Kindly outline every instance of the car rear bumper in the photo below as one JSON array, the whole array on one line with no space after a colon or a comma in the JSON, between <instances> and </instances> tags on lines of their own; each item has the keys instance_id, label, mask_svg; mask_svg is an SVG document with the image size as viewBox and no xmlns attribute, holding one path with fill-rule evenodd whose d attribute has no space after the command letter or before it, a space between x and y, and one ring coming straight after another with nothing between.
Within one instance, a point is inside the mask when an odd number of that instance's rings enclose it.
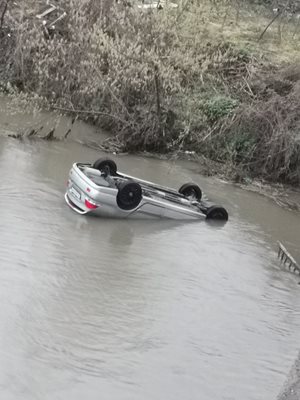
<instances>
[{"instance_id":1,"label":"car rear bumper","mask_svg":"<svg viewBox=\"0 0 300 400\"><path fill-rule=\"evenodd\" d=\"M69 196L67 191L65 194L65 200L69 207L77 213L83 215L88 213L89 212L88 210L84 210L81 208L76 204L75 205L75 201L73 201Z\"/></svg>"}]
</instances>

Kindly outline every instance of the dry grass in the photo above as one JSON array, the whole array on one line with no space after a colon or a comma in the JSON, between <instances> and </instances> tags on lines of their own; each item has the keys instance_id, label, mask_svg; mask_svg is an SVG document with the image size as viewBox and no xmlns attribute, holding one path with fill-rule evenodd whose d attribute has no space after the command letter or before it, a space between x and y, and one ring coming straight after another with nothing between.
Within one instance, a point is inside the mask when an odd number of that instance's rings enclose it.
<instances>
[{"instance_id":1,"label":"dry grass","mask_svg":"<svg viewBox=\"0 0 300 400\"><path fill-rule=\"evenodd\" d=\"M121 151L136 151L141 150L161 152L189 150L196 151L215 160L225 161L243 170L245 174L296 183L300 183L298 131L300 69L279 69L279 62L293 59L298 49L298 20L287 21L287 15L273 23L259 42L259 36L272 17L271 11L263 8L254 11L241 2L186 1L175 11L142 13L134 7L129 7L106 0L71 0L60 2L67 13L67 18L49 35L44 32L39 21L34 18L34 1L31 8L20 1L16 20L11 13L7 20L13 25L11 44L4 46L11 64L2 66L2 74L25 92L37 95L51 106L66 110L117 133L107 145Z\"/></svg>"}]
</instances>

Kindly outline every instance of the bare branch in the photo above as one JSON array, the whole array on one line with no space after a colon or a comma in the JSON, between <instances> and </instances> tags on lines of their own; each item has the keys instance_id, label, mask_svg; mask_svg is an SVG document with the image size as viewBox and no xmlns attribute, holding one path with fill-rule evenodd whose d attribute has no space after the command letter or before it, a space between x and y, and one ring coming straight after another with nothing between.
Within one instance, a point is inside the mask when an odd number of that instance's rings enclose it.
<instances>
[{"instance_id":1,"label":"bare branch","mask_svg":"<svg viewBox=\"0 0 300 400\"><path fill-rule=\"evenodd\" d=\"M277 13L265 28L259 37L258 41L262 40L263 37L271 25L278 19L281 14L282 16L283 10L283 9L277 12Z\"/></svg>"},{"instance_id":2,"label":"bare branch","mask_svg":"<svg viewBox=\"0 0 300 400\"><path fill-rule=\"evenodd\" d=\"M82 110L66 108L61 107L51 106L52 109L67 113L80 114L95 115L99 115L108 117L118 120L123 123L128 123L128 122L115 115L108 113L98 111L94 110Z\"/></svg>"},{"instance_id":3,"label":"bare branch","mask_svg":"<svg viewBox=\"0 0 300 400\"><path fill-rule=\"evenodd\" d=\"M2 29L4 21L5 16L8 8L8 3L9 5L10 0L6 0L4 4L4 7L1 15L0 22L0 29Z\"/></svg>"}]
</instances>

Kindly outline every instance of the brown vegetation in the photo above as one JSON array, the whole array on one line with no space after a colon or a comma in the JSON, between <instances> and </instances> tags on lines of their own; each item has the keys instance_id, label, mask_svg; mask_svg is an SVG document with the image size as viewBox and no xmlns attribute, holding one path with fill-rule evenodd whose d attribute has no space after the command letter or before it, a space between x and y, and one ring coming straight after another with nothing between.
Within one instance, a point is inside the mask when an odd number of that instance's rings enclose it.
<instances>
[{"instance_id":1,"label":"brown vegetation","mask_svg":"<svg viewBox=\"0 0 300 400\"><path fill-rule=\"evenodd\" d=\"M298 19L288 23L280 17L280 42L275 20L258 44L259 37L273 16L261 7L259 17L242 2L217 1L207 2L187 1L174 10L164 10L145 13L121 1L71 0L62 3L67 16L51 32L45 33L40 21L34 18L34 11L26 12L19 6L17 19L9 18L12 25L9 41L6 35L2 51L7 53L0 64L0 82L2 73L2 86L6 88L8 78L11 84L28 93L37 94L45 105L77 115L114 132L107 146L122 151L137 151L166 152L179 150L194 151L217 161L225 162L240 170L242 176L257 176L296 184L300 182L299 130L300 124L300 67L279 67L277 54L296 54L298 43ZM266 42L271 49L281 46L271 64L263 50Z\"/></svg>"}]
</instances>

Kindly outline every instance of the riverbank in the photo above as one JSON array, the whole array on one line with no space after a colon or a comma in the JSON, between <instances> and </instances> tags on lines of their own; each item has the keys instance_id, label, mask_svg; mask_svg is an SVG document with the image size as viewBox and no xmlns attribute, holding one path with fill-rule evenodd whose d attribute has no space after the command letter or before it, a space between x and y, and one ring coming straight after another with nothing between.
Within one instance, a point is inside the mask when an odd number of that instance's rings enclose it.
<instances>
[{"instance_id":1,"label":"riverbank","mask_svg":"<svg viewBox=\"0 0 300 400\"><path fill-rule=\"evenodd\" d=\"M83 4L74 0L71 5L63 1L60 6L67 15L54 30L45 35L33 4L28 8L9 9L2 33L1 52L7 55L0 60L1 89L17 94L22 92L22 99L30 102L33 96L40 106L69 114L112 132L111 137L105 142L106 150L113 152L143 152L170 155L193 155L207 164L208 169L226 171L236 181L243 182L259 178L298 186L300 181L299 133L300 123L300 69L294 63L298 50L298 23L295 15L280 14L263 35L265 28L273 18L271 9L229 3L217 5L208 1L199 4L188 2L172 11L142 13L134 7L108 2Z\"/></svg>"},{"instance_id":2,"label":"riverbank","mask_svg":"<svg viewBox=\"0 0 300 400\"><path fill-rule=\"evenodd\" d=\"M52 112L42 111L36 112L35 108L29 107L24 107L24 103L20 103L18 98L12 98L9 96L0 96L0 117L2 128L0 135L8 136L13 140L18 140L36 143L40 141L73 141L81 145L102 152L106 152L111 158L115 155L125 155L129 153L121 153L117 151L110 151L107 147L107 143L110 139L110 134L92 125L84 123L79 119L75 120L71 118ZM161 154L142 151L134 153L144 158L165 160L173 163L185 161L189 162L192 170L205 177L216 177L222 181L227 182L244 190L256 193L265 197L279 206L290 211L300 211L300 190L291 185L270 183L260 179L251 179L247 176L243 176L235 167L209 159L204 156L188 151L174 151L173 153Z\"/></svg>"},{"instance_id":3,"label":"riverbank","mask_svg":"<svg viewBox=\"0 0 300 400\"><path fill-rule=\"evenodd\" d=\"M277 400L299 400L300 396L300 352L298 356L298 357L290 373L286 383L284 387Z\"/></svg>"},{"instance_id":4,"label":"riverbank","mask_svg":"<svg viewBox=\"0 0 300 400\"><path fill-rule=\"evenodd\" d=\"M15 140L28 141L35 143L46 140L49 141L63 141L70 140L92 149L106 152L109 156L130 154L130 152L119 152L115 150L110 151L109 147L107 143L110 139L110 133L100 129L93 125L85 123L79 119L75 120L72 118L53 112L42 110L37 111L35 107L29 106L15 97L0 95L0 118L2 127L1 134L9 137ZM176 151L166 154L153 153L144 151L134 152L143 158L156 159L168 161L173 163L185 161L190 162L192 170L205 177L216 177L222 181L227 182L244 190L256 193L265 197L279 206L292 211L300 211L300 189L291 185L277 183L272 183L258 178L252 179L244 175L234 166L214 161L202 155L189 151Z\"/></svg>"}]
</instances>

